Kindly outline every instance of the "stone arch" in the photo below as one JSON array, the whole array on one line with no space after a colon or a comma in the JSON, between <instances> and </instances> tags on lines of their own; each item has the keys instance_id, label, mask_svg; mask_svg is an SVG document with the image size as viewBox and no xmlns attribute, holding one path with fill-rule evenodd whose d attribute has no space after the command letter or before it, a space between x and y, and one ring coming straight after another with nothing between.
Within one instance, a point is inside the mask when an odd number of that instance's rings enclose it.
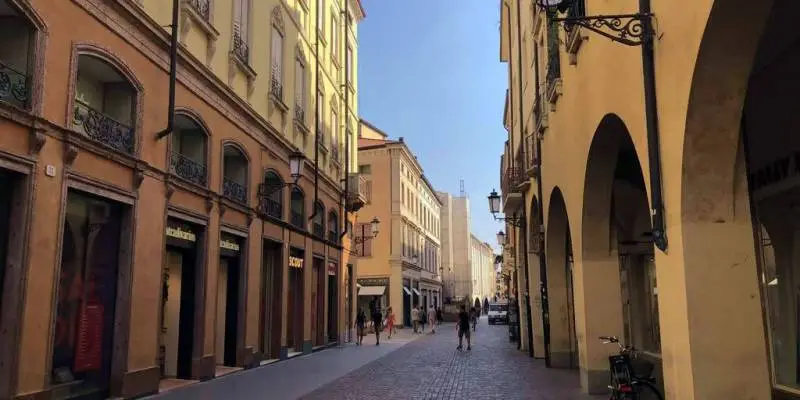
<instances>
[{"instance_id":1,"label":"stone arch","mask_svg":"<svg viewBox=\"0 0 800 400\"><path fill-rule=\"evenodd\" d=\"M759 243L753 241L762 233L754 228L747 177L747 156L742 134L747 97L752 94L751 80L761 57L775 59L780 53L760 54L776 43L784 46L798 34L791 19L797 10L777 10L789 6L789 2L781 0L750 1L744 0L715 0L700 42L688 99L682 159L681 190L682 258L675 292L685 294L685 307L669 310L668 320L685 322L679 329L672 327L681 337L681 345L690 346L692 359L716 360L712 363L692 363L690 369L676 363L663 367L676 370L673 382L667 381L667 392L679 396L690 389L694 398L718 398L733 396L743 398L770 398L769 355L764 321L758 260ZM724 341L711 344L701 338L737 331L735 343ZM713 282L723 290L715 290L711 296L705 288L692 282ZM770 35L771 28L783 29L780 39ZM665 337L664 346L675 345ZM790 26L795 32L786 32Z\"/></svg>"},{"instance_id":2,"label":"stone arch","mask_svg":"<svg viewBox=\"0 0 800 400\"><path fill-rule=\"evenodd\" d=\"M200 113L195 110L191 108L179 106L175 108L175 113L176 117L180 115L185 117L189 119L197 125L204 132L207 137L211 137L211 131L209 127Z\"/></svg>"},{"instance_id":3,"label":"stone arch","mask_svg":"<svg viewBox=\"0 0 800 400\"><path fill-rule=\"evenodd\" d=\"M584 184L581 231L581 263L573 272L575 287L575 309L582 385L591 393L604 393L607 389L608 355L615 351L596 340L600 336L614 336L625 338L625 328L621 269L625 264L619 258L619 242L623 237L646 241L650 223L647 190L637 150L624 122L616 114L607 114L602 118L596 130L588 153ZM638 227L644 220L648 228L643 230Z\"/></svg>"},{"instance_id":4,"label":"stone arch","mask_svg":"<svg viewBox=\"0 0 800 400\"><path fill-rule=\"evenodd\" d=\"M236 199L246 203L248 202L250 182L250 158L248 153L243 145L234 139L227 139L222 141L221 152L222 167L220 173L222 177L222 193L227 197ZM239 160L236 160L238 155Z\"/></svg>"},{"instance_id":5,"label":"stone arch","mask_svg":"<svg viewBox=\"0 0 800 400\"><path fill-rule=\"evenodd\" d=\"M551 366L558 368L578 368L578 347L575 326L574 297L572 269L573 259L571 233L565 200L559 187L555 187L552 192L548 204L548 212L546 236L547 274L548 283L550 351L549 357Z\"/></svg>"},{"instance_id":6,"label":"stone arch","mask_svg":"<svg viewBox=\"0 0 800 400\"><path fill-rule=\"evenodd\" d=\"M260 202L261 214L283 221L283 217L286 203L285 198L285 181L280 173L276 170L270 168L265 170L262 180L263 189L261 189L259 194L260 198Z\"/></svg>"}]
</instances>

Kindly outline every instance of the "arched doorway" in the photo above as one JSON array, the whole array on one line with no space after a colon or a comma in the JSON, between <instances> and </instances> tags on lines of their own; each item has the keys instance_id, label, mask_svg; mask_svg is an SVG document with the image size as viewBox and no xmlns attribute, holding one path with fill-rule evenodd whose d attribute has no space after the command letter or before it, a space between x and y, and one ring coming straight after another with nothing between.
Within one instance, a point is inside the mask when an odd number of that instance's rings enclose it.
<instances>
[{"instance_id":1,"label":"arched doorway","mask_svg":"<svg viewBox=\"0 0 800 400\"><path fill-rule=\"evenodd\" d=\"M582 265L578 282L582 287L583 312L578 308L577 331L583 338L580 355L582 384L591 393L607 392L608 355L617 350L611 346L604 346L597 338L602 335L614 335L627 343L645 351L650 360L660 366L660 333L652 236L646 185L636 148L623 121L615 114L608 114L602 119L594 136L588 157L584 187L582 233Z\"/></svg>"},{"instance_id":2,"label":"arched doorway","mask_svg":"<svg viewBox=\"0 0 800 400\"><path fill-rule=\"evenodd\" d=\"M578 368L579 364L578 355L578 346L575 325L574 293L573 276L573 259L572 244L566 206L561 190L557 186L551 194L548 210L546 245L550 332L550 358L551 366L558 368Z\"/></svg>"},{"instance_id":3,"label":"arched doorway","mask_svg":"<svg viewBox=\"0 0 800 400\"><path fill-rule=\"evenodd\" d=\"M531 202L527 220L528 229L527 234L528 242L528 276L530 281L528 288L530 294L533 349L533 357L547 359L549 352L549 313L545 311L548 303L542 298L542 284L544 280L541 273L541 253L544 249L544 237L542 233L542 222L539 216L539 200L535 195Z\"/></svg>"},{"instance_id":4,"label":"arched doorway","mask_svg":"<svg viewBox=\"0 0 800 400\"><path fill-rule=\"evenodd\" d=\"M800 321L797 276L800 217L796 205L800 195L798 174L800 142L794 132L800 120L794 108L796 94L800 86L796 71L800 68L800 49L797 45L800 28L791 18L800 10L800 5L790 0L758 1L716 0L701 43L691 88L684 145L681 208L687 310L693 315L687 321L693 360L716 360L712 363L692 362L692 376L704 384L694 384L694 398L716 398L734 393L740 398L769 398L771 386L774 398L784 398L784 394L800 395L800 343L797 332ZM701 338L736 331L735 339L709 343ZM701 288L688 282L712 282L715 289Z\"/></svg>"}]
</instances>

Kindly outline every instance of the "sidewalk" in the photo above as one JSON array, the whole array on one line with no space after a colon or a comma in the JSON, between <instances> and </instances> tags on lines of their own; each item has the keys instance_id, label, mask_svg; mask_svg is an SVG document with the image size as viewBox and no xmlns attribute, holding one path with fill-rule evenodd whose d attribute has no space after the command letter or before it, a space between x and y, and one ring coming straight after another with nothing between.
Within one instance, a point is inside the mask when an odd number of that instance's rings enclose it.
<instances>
[{"instance_id":1,"label":"sidewalk","mask_svg":"<svg viewBox=\"0 0 800 400\"><path fill-rule=\"evenodd\" d=\"M182 388L172 390L147 398L160 400L251 399L297 399L354 371L365 365L377 360L426 335L413 334L410 329L399 329L391 340L386 340L386 333L382 335L380 346L375 346L375 334L366 336L362 346L357 346L353 343L349 343L310 354L228 375Z\"/></svg>"}]
</instances>

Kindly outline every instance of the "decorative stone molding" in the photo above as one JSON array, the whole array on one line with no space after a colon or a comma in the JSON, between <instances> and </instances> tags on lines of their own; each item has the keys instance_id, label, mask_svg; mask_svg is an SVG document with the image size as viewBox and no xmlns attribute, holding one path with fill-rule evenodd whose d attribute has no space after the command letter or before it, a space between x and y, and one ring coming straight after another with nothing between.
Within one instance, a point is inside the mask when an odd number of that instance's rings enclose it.
<instances>
[{"instance_id":1,"label":"decorative stone molding","mask_svg":"<svg viewBox=\"0 0 800 400\"><path fill-rule=\"evenodd\" d=\"M248 212L246 217L247 219L247 226L250 227L255 218L254 212L251 210L249 211Z\"/></svg>"},{"instance_id":2,"label":"decorative stone molding","mask_svg":"<svg viewBox=\"0 0 800 400\"><path fill-rule=\"evenodd\" d=\"M46 143L47 137L42 131L36 128L31 128L29 135L29 154L34 155L38 154Z\"/></svg>"},{"instance_id":3,"label":"decorative stone molding","mask_svg":"<svg viewBox=\"0 0 800 400\"><path fill-rule=\"evenodd\" d=\"M272 24L281 34L285 34L285 25L282 12L282 5L279 4L272 8L271 16L271 20Z\"/></svg>"},{"instance_id":4,"label":"decorative stone molding","mask_svg":"<svg viewBox=\"0 0 800 400\"><path fill-rule=\"evenodd\" d=\"M563 86L562 79L563 78L560 77L556 78L548 79L547 90L547 95L550 106L550 111L556 111L556 104L559 97L561 96Z\"/></svg>"},{"instance_id":5,"label":"decorative stone molding","mask_svg":"<svg viewBox=\"0 0 800 400\"><path fill-rule=\"evenodd\" d=\"M65 143L64 148L64 162L67 167L71 167L78 155L78 148L70 143Z\"/></svg>"},{"instance_id":6,"label":"decorative stone molding","mask_svg":"<svg viewBox=\"0 0 800 400\"><path fill-rule=\"evenodd\" d=\"M173 184L168 182L166 184L166 189L165 193L167 200L170 200L172 196L175 192L175 188Z\"/></svg>"},{"instance_id":7,"label":"decorative stone molding","mask_svg":"<svg viewBox=\"0 0 800 400\"><path fill-rule=\"evenodd\" d=\"M206 212L210 213L213 209L214 205L214 201L212 199L208 198L206 201L205 205L206 207Z\"/></svg>"},{"instance_id":8,"label":"decorative stone molding","mask_svg":"<svg viewBox=\"0 0 800 400\"><path fill-rule=\"evenodd\" d=\"M219 205L218 209L220 217L222 217L225 213L227 209L227 206L222 202L220 202Z\"/></svg>"},{"instance_id":9,"label":"decorative stone molding","mask_svg":"<svg viewBox=\"0 0 800 400\"><path fill-rule=\"evenodd\" d=\"M565 47L569 56L570 64L575 66L577 63L577 54L581 46L584 41L588 40L588 36L584 35L580 26L574 25L566 32L566 38Z\"/></svg>"},{"instance_id":10,"label":"decorative stone molding","mask_svg":"<svg viewBox=\"0 0 800 400\"><path fill-rule=\"evenodd\" d=\"M138 169L134 172L133 179L133 185L134 189L138 190L141 186L145 177L144 171Z\"/></svg>"}]
</instances>

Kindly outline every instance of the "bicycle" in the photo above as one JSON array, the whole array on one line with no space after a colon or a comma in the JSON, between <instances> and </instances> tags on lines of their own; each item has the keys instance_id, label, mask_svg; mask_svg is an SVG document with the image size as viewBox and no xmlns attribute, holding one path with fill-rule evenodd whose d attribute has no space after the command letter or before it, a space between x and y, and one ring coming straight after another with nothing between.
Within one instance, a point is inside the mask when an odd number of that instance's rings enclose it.
<instances>
[{"instance_id":1,"label":"bicycle","mask_svg":"<svg viewBox=\"0 0 800 400\"><path fill-rule=\"evenodd\" d=\"M611 395L610 400L640 400L642 394L648 392L653 395L655 399L664 400L663 396L655 386L656 380L652 375L654 364L648 361L639 359L637 350L633 347L622 344L617 337L611 336L601 336L600 339L604 344L615 343L619 345L619 354L615 355L609 356L610 372L610 383L608 386ZM650 395L644 398L651 398Z\"/></svg>"}]
</instances>

